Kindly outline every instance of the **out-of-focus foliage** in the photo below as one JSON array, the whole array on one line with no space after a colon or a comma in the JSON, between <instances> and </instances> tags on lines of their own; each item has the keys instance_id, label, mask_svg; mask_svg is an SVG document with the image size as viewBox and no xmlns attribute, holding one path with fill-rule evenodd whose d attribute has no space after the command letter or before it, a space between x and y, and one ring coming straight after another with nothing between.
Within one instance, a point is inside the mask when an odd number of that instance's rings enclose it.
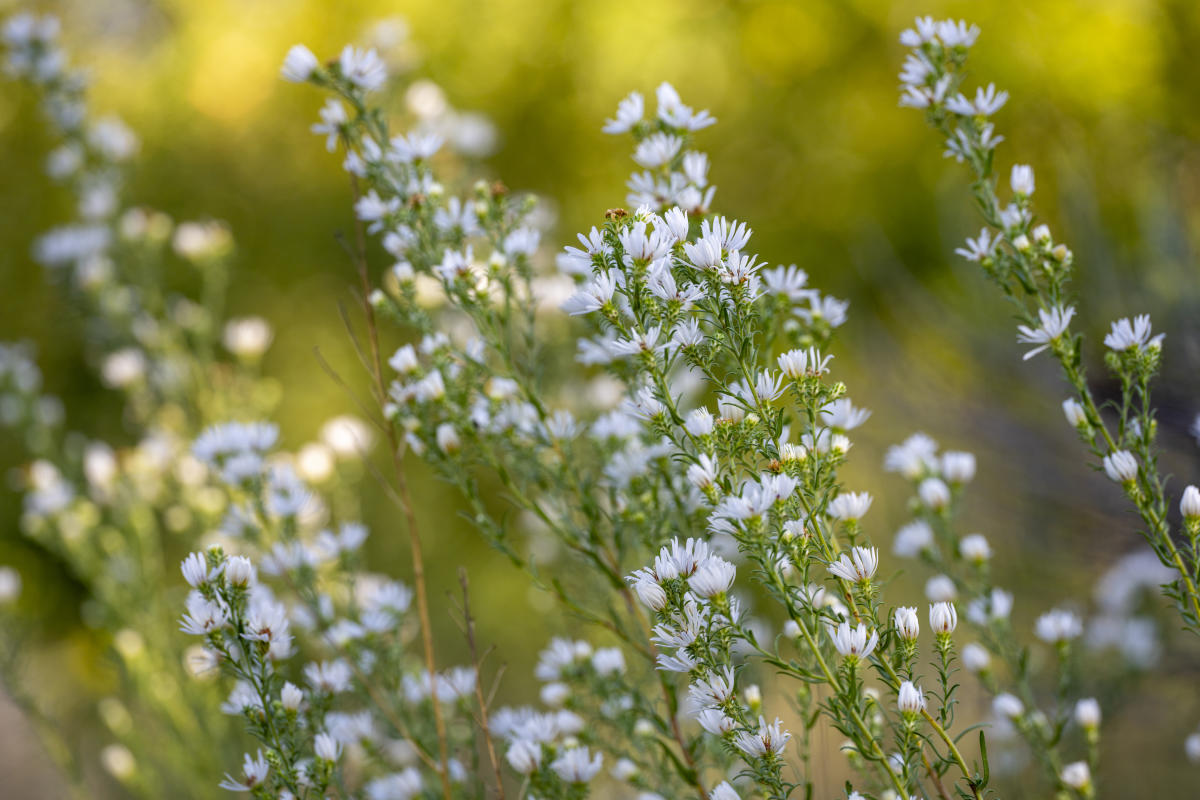
<instances>
[{"instance_id":1,"label":"out-of-focus foliage","mask_svg":"<svg viewBox=\"0 0 1200 800\"><path fill-rule=\"evenodd\" d=\"M767 259L804 266L819 285L852 302L838 367L874 416L858 438L850 474L877 474L882 447L916 428L979 454L980 472L971 520L999 545L997 569L1027 602L1016 609L1018 625L1067 594L1085 595L1099 569L1138 544L1105 481L1079 473L1073 436L1052 400L1059 380L1050 364L1019 361L1007 309L976 274L949 254L977 225L959 174L938 160L919 116L896 108L896 76L903 53L895 35L916 13L966 17L984 29L973 67L1011 91L999 157L1036 164L1041 212L1075 249L1083 315L1096 326L1116 316L1152 310L1167 339L1160 421L1168 471L1194 482L1199 452L1185 430L1200 406L1200 273L1195 254L1200 234L1200 5L1184 0L1041 0L1037 2L888 2L881 0L730 2L675 0L628 6L569 0L457 0L341 3L292 0L81 0L44 4L64 17L66 40L95 73L95 104L123 115L144 141L129 197L185 218L214 215L230 223L239 246L231 299L233 311L265 314L278 332L264 368L289 389L279 410L287 441L299 445L352 403L319 366L314 347L338 364L355 364L337 305L348 298L351 268L333 233L351 226L344 175L307 130L320 101L277 80L278 61L294 41L331 54L347 40L374 41L412 76L434 80L456 108L483 111L496 125L498 150L486 167L514 187L550 197L560 241L623 200L627 153L598 127L622 95L668 80L721 121L702 135L725 212L754 221L757 248ZM29 93L4 82L0 97L0 339L31 338L52 391L64 398L73 427L120 440L116 399L83 369L82 330L61 293L28 255L32 236L64 216L65 196L42 176L46 146ZM481 632L498 646L517 692L546 630L536 615L550 608L455 516L453 494L413 468L428 537L432 587L450 587L459 562L471 569ZM11 524L0 531L0 561L17 563L27 577L23 608L55 621L44 657L46 687L67 698L101 690L107 680L100 645L80 626L77 593L55 562L30 547ZM1193 676L1175 675L1118 711L1105 746L1124 751L1106 778L1109 792L1146 796L1190 783L1178 753L1159 754L1138 743L1138 727L1157 724L1182 736L1200 717ZM402 527L368 477L366 506L380 562L404 564ZM6 470L22 461L18 443L5 440L0 461ZM901 521L899 498L882 498L879 515ZM1077 569L1049 580L1048 555ZM0 499L3 520L18 518L13 494ZM398 92L395 105L432 100ZM448 635L455 630L447 613L434 618Z\"/></svg>"}]
</instances>

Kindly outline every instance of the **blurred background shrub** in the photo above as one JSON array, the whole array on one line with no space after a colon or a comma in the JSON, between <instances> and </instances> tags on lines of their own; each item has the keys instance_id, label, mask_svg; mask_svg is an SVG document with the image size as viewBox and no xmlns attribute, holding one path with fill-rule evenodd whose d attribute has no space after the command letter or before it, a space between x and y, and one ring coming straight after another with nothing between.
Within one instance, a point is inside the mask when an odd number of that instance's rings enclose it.
<instances>
[{"instance_id":1,"label":"blurred background shrub","mask_svg":"<svg viewBox=\"0 0 1200 800\"><path fill-rule=\"evenodd\" d=\"M1013 93L999 120L1003 165L1017 159L1037 167L1039 211L1076 254L1083 327L1094 338L1113 317L1151 311L1167 336L1164 375L1158 393L1165 464L1179 486L1198 479L1198 449L1187 429L1200 409L1200 66L1200 5L1190 0L974 0L655 1L634 6L574 0L363 0L82 0L37 4L63 17L65 41L94 74L96 107L122 115L143 140L128 197L183 219L215 217L229 222L239 248L230 310L268 316L277 332L264 368L286 388L279 417L288 446L298 447L353 404L318 365L314 348L356 378L357 365L338 310L350 292L350 267L334 235L351 223L347 187L337 162L308 131L320 98L276 79L283 52L298 40L329 56L348 40L378 45L398 73L392 103L436 115L444 103L482 115L461 118L489 173L546 199L559 245L624 201L628 145L599 131L621 96L671 80L688 103L713 111L720 123L697 140L712 158L717 210L752 223L756 249L767 261L802 265L816 285L852 302L835 356L855 401L876 412L856 438L849 482L882 494L871 522L880 543L904 520L900 481L881 477L882 450L915 429L980 456L968 519L997 545L997 575L1018 594L1017 624L1070 597L1086 598L1102 569L1141 545L1108 482L1078 466L1083 455L1058 409L1059 379L1050 360L1020 361L1007 308L980 275L951 254L978 227L960 171L944 162L919 116L896 107L897 34L917 14L966 17L985 31L971 58L976 75ZM67 196L42 176L47 144L29 91L0 82L0 339L33 341L50 390L64 398L71 427L121 441L119 402L86 368L82 326L67 299L29 255L33 236L68 215ZM471 572L481 633L499 648L509 698L529 694L529 669L547 635L570 625L500 557L484 547L455 511L456 499L414 464L436 604L463 563ZM78 590L57 563L21 538L15 493L0 495L0 563L15 563L27 577L21 610L44 620L39 690L60 698L64 717L91 726L107 679L102 649L80 622ZM1128 700L1109 717L1107 791L1113 796L1151 796L1195 785L1176 743L1200 720L1195 671L1169 641L1167 680L1130 686ZM55 791L20 726L3 725L0 752L9 797L49 796ZM375 557L395 575L407 576L403 528L369 478L361 482ZM445 610L437 614L447 663L460 657L456 628ZM0 467L10 471L24 461L17 441L3 442ZM923 575L900 575L918 593Z\"/></svg>"}]
</instances>

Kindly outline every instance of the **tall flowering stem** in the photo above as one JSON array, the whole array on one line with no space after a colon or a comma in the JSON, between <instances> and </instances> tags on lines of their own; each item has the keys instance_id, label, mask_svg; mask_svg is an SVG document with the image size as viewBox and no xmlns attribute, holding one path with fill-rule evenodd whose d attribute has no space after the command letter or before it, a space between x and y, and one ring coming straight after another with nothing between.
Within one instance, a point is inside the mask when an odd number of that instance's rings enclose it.
<instances>
[{"instance_id":1,"label":"tall flowering stem","mask_svg":"<svg viewBox=\"0 0 1200 800\"><path fill-rule=\"evenodd\" d=\"M1163 589L1176 603L1187 628L1200 634L1200 564L1193 551L1178 549L1168 517L1165 484L1157 468L1156 424L1149 385L1160 365L1163 335L1152 336L1149 316L1118 320L1106 338L1105 364L1122 385L1120 402L1107 404L1116 417L1115 431L1106 422L1088 384L1082 361L1082 337L1069 329L1075 310L1068 286L1075 256L1065 245L1055 242L1048 225L1035 223L1032 200L1036 184L1031 166L1015 164L1010 173L1011 200L1006 204L1000 199L995 164L995 149L1002 140L990 118L1005 105L1009 95L990 84L971 95L962 91L969 48L974 44L980 30L965 23L919 18L915 27L902 33L901 42L913 49L901 74L901 104L925 110L928 122L943 136L947 156L967 165L975 176L971 191L987 227L956 252L977 264L1015 306L1020 322L1018 340L1036 346L1025 355L1025 359L1047 349L1059 364L1074 393L1062 406L1069 420L1106 474L1121 486L1146 526L1144 534L1164 564L1175 570L1178 577Z\"/></svg>"}]
</instances>

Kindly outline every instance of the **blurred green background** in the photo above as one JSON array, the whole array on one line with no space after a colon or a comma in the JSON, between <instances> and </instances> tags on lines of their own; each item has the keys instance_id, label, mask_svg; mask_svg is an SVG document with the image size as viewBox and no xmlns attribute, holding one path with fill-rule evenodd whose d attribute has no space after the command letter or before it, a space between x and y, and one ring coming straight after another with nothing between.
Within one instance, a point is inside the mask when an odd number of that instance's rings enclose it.
<instances>
[{"instance_id":1,"label":"blurred green background","mask_svg":"<svg viewBox=\"0 0 1200 800\"><path fill-rule=\"evenodd\" d=\"M1083 328L1094 340L1114 317L1151 310L1168 346L1159 394L1164 466L1178 485L1200 479L1196 444L1185 431L1200 408L1200 283L1195 254L1200 235L1200 8L1194 0L888 1L718 2L687 0L625 4L560 0L454 0L344 3L333 0L83 0L34 5L63 16L65 41L94 75L96 109L121 114L143 138L128 197L183 219L213 217L230 222L239 250L231 301L232 312L264 314L277 330L265 369L288 387L279 416L289 447L314 438L323 421L353 406L315 362L316 346L334 363L354 364L335 299L348 297L351 272L333 235L351 222L347 187L337 162L307 130L320 103L318 93L277 80L282 54L298 41L329 57L380 18L402 17L409 33L399 50L410 78L432 78L457 108L483 111L498 128L498 149L485 168L514 188L545 196L557 219L551 242L564 245L625 199L629 141L601 134L599 125L625 93L672 81L689 104L713 111L720 123L697 138L711 158L717 210L752 223L755 249L769 262L801 264L818 287L852 301L834 363L855 401L876 413L855 439L850 486L879 494L869 530L884 545L904 518L901 481L880 471L883 449L917 429L980 458L967 524L993 540L1000 582L1018 591L1017 624L1072 596L1087 597L1100 570L1139 544L1120 500L1105 480L1081 467L1081 451L1058 409L1062 387L1049 359L1021 362L1007 306L977 272L951 254L978 227L961 168L945 159L920 114L897 107L898 33L918 14L964 17L984 28L972 58L974 75L1013 92L998 120L1002 171L1015 159L1036 165L1040 215L1076 252ZM48 144L28 90L0 82L0 338L35 342L50 390L65 398L70 427L120 440L119 404L86 367L79 316L28 253L35 234L70 216L68 198L41 173ZM460 656L445 597L459 563L470 568L482 637L498 646L510 697L529 695L528 671L547 633L566 627L545 598L529 592L502 558L481 546L454 512L456 499L413 464L447 663ZM1174 660L1169 679L1136 691L1112 722L1106 778L1108 796L1150 796L1195 784L1182 758L1182 739L1200 720L1196 675ZM16 563L27 575L23 607L47 619L47 685L67 695L77 681L101 683L78 625L78 596L54 563L23 543L16 529L17 499L7 491L0 500L0 562ZM402 527L368 479L363 483L376 556L400 577L408 574ZM0 763L36 796L50 791L26 754L37 749L11 735L0 737ZM22 453L7 444L0 456L6 470L21 463ZM403 107L403 81L397 81L390 102ZM923 574L900 578L918 592Z\"/></svg>"}]
</instances>

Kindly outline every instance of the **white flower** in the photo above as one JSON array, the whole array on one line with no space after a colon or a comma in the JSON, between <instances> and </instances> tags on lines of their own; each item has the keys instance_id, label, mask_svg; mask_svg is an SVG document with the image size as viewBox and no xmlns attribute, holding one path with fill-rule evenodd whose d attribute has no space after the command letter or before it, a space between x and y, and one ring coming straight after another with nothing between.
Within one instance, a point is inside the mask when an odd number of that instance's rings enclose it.
<instances>
[{"instance_id":1,"label":"white flower","mask_svg":"<svg viewBox=\"0 0 1200 800\"><path fill-rule=\"evenodd\" d=\"M317 733L314 739L314 752L318 758L326 761L335 762L340 758L342 751L342 744L327 732Z\"/></svg>"},{"instance_id":2,"label":"white flower","mask_svg":"<svg viewBox=\"0 0 1200 800\"><path fill-rule=\"evenodd\" d=\"M288 81L298 83L306 82L319 67L319 61L309 48L301 44L291 46L286 55L281 70L281 76Z\"/></svg>"},{"instance_id":3,"label":"white flower","mask_svg":"<svg viewBox=\"0 0 1200 800\"><path fill-rule=\"evenodd\" d=\"M1020 699L1009 693L1000 693L992 700L993 711L1000 717L1006 719L1015 719L1023 715L1024 711L1024 705Z\"/></svg>"},{"instance_id":4,"label":"white flower","mask_svg":"<svg viewBox=\"0 0 1200 800\"><path fill-rule=\"evenodd\" d=\"M1188 760L1194 763L1200 763L1200 733L1194 733L1185 738L1185 752Z\"/></svg>"},{"instance_id":5,"label":"white flower","mask_svg":"<svg viewBox=\"0 0 1200 800\"><path fill-rule=\"evenodd\" d=\"M704 562L688 580L689 587L701 597L711 597L727 592L735 577L736 569L733 564L721 558L714 556Z\"/></svg>"},{"instance_id":6,"label":"white flower","mask_svg":"<svg viewBox=\"0 0 1200 800\"><path fill-rule=\"evenodd\" d=\"M991 557L992 552L986 537L981 534L976 533L964 537L959 544L960 553L966 560L977 563L983 563Z\"/></svg>"},{"instance_id":7,"label":"white flower","mask_svg":"<svg viewBox=\"0 0 1200 800\"><path fill-rule=\"evenodd\" d=\"M858 582L868 582L875 574L878 564L878 553L876 548L855 546L850 554L843 553L838 560L828 566L829 572L834 576L853 583Z\"/></svg>"},{"instance_id":8,"label":"white flower","mask_svg":"<svg viewBox=\"0 0 1200 800\"><path fill-rule=\"evenodd\" d=\"M981 230L979 237L975 239L967 238L965 248L956 248L955 253L972 262L979 262L992 257L1000 240L998 237L993 239L989 230L985 228Z\"/></svg>"},{"instance_id":9,"label":"white flower","mask_svg":"<svg viewBox=\"0 0 1200 800\"><path fill-rule=\"evenodd\" d=\"M738 734L735 740L737 747L748 756L760 758L770 754L781 755L792 735L782 728L782 721L777 718L769 727L764 718L759 716L759 730L755 733L744 731Z\"/></svg>"},{"instance_id":10,"label":"white flower","mask_svg":"<svg viewBox=\"0 0 1200 800\"><path fill-rule=\"evenodd\" d=\"M598 310L611 301L618 285L623 281L623 277L616 270L610 270L599 273L561 305L562 310L573 316L585 314Z\"/></svg>"},{"instance_id":11,"label":"white flower","mask_svg":"<svg viewBox=\"0 0 1200 800\"><path fill-rule=\"evenodd\" d=\"M1110 333L1104 338L1104 344L1114 351L1125 351L1131 348L1141 349L1145 348L1156 349L1160 347L1164 334L1151 337L1151 324L1149 315L1140 315L1132 319L1124 318L1112 323Z\"/></svg>"},{"instance_id":12,"label":"white flower","mask_svg":"<svg viewBox=\"0 0 1200 800\"><path fill-rule=\"evenodd\" d=\"M897 633L903 639L911 641L918 638L920 626L916 607L898 607L894 613L894 620Z\"/></svg>"},{"instance_id":13,"label":"white flower","mask_svg":"<svg viewBox=\"0 0 1200 800\"><path fill-rule=\"evenodd\" d=\"M1054 644L1071 640L1077 638L1082 632L1082 624L1079 618L1072 612L1060 609L1056 609L1040 616L1037 620L1035 626L1035 634L1045 642Z\"/></svg>"},{"instance_id":14,"label":"white flower","mask_svg":"<svg viewBox=\"0 0 1200 800\"><path fill-rule=\"evenodd\" d=\"M872 503L871 494L865 493L842 493L829 503L827 512L830 517L844 521L857 520L862 518L868 511Z\"/></svg>"},{"instance_id":15,"label":"white flower","mask_svg":"<svg viewBox=\"0 0 1200 800\"><path fill-rule=\"evenodd\" d=\"M1082 761L1077 761L1064 766L1060 777L1063 783L1072 788L1081 790L1087 787L1091 782L1090 770L1086 762Z\"/></svg>"},{"instance_id":16,"label":"white flower","mask_svg":"<svg viewBox=\"0 0 1200 800\"><path fill-rule=\"evenodd\" d=\"M898 697L898 707L900 711L904 713L915 714L919 713L925 709L926 703L922 689L914 684L910 681L904 681L899 688Z\"/></svg>"},{"instance_id":17,"label":"white flower","mask_svg":"<svg viewBox=\"0 0 1200 800\"><path fill-rule=\"evenodd\" d=\"M711 789L708 794L710 800L740 800L740 797L734 788L726 780Z\"/></svg>"},{"instance_id":18,"label":"white flower","mask_svg":"<svg viewBox=\"0 0 1200 800\"><path fill-rule=\"evenodd\" d=\"M906 439L903 443L889 447L885 455L884 466L887 471L900 473L903 477L914 481L924 473L937 470L938 466L937 453L938 445L933 439L922 433L915 433Z\"/></svg>"},{"instance_id":19,"label":"white flower","mask_svg":"<svg viewBox=\"0 0 1200 800\"><path fill-rule=\"evenodd\" d=\"M934 535L931 527L923 520L914 520L901 528L896 534L893 545L893 553L898 556L908 558L917 557L920 553L933 545Z\"/></svg>"},{"instance_id":20,"label":"white flower","mask_svg":"<svg viewBox=\"0 0 1200 800\"><path fill-rule=\"evenodd\" d=\"M655 611L660 611L665 607L667 600L666 593L658 582L652 577L643 571L627 579L632 583L634 590L643 604Z\"/></svg>"},{"instance_id":21,"label":"white flower","mask_svg":"<svg viewBox=\"0 0 1200 800\"><path fill-rule=\"evenodd\" d=\"M945 508L951 500L950 488L938 477L930 477L923 480L918 487L918 495L922 503L931 509L938 510Z\"/></svg>"},{"instance_id":22,"label":"white flower","mask_svg":"<svg viewBox=\"0 0 1200 800\"><path fill-rule=\"evenodd\" d=\"M818 376L824 373L832 356L822 356L816 348L808 348L807 350L795 349L781 354L777 360L778 364L784 375L793 380L798 380L806 376Z\"/></svg>"},{"instance_id":23,"label":"white flower","mask_svg":"<svg viewBox=\"0 0 1200 800\"><path fill-rule=\"evenodd\" d=\"M222 339L224 347L233 354L244 359L255 359L261 356L271 344L273 335L270 325L262 317L247 317L230 319L225 326Z\"/></svg>"},{"instance_id":24,"label":"white flower","mask_svg":"<svg viewBox=\"0 0 1200 800\"><path fill-rule=\"evenodd\" d=\"M1188 485L1184 491L1180 503L1180 511L1185 520L1190 521L1195 521L1200 518L1200 489L1193 485Z\"/></svg>"},{"instance_id":25,"label":"white flower","mask_svg":"<svg viewBox=\"0 0 1200 800\"><path fill-rule=\"evenodd\" d=\"M347 45L339 56L339 64L342 75L353 84L369 92L380 88L388 78L385 65L374 49L364 50Z\"/></svg>"},{"instance_id":26,"label":"white flower","mask_svg":"<svg viewBox=\"0 0 1200 800\"><path fill-rule=\"evenodd\" d=\"M414 131L405 136L396 136L391 139L388 153L389 157L400 163L408 164L420 160L427 160L437 153L445 141L440 134L433 132L422 132Z\"/></svg>"},{"instance_id":27,"label":"white flower","mask_svg":"<svg viewBox=\"0 0 1200 800\"><path fill-rule=\"evenodd\" d=\"M703 709L696 714L696 719L704 730L714 736L722 736L737 728L737 722L723 713L720 709L710 707Z\"/></svg>"},{"instance_id":28,"label":"white flower","mask_svg":"<svg viewBox=\"0 0 1200 800\"><path fill-rule=\"evenodd\" d=\"M957 612L953 603L944 601L931 604L929 612L929 619L931 627L936 634L950 634L955 630L957 623Z\"/></svg>"},{"instance_id":29,"label":"white flower","mask_svg":"<svg viewBox=\"0 0 1200 800\"><path fill-rule=\"evenodd\" d=\"M869 630L861 622L856 628L852 628L848 622L841 622L836 629L830 628L830 634L836 650L844 657L866 658L872 653L878 642L878 633Z\"/></svg>"},{"instance_id":30,"label":"white flower","mask_svg":"<svg viewBox=\"0 0 1200 800\"><path fill-rule=\"evenodd\" d=\"M1108 477L1115 482L1123 483L1132 481L1137 478L1139 467L1136 457L1127 450L1118 450L1103 458L1103 468Z\"/></svg>"},{"instance_id":31,"label":"white flower","mask_svg":"<svg viewBox=\"0 0 1200 800\"><path fill-rule=\"evenodd\" d=\"M243 556L231 556L226 559L223 566L224 573L227 581L233 586L244 587L253 582L255 578L255 569L250 559Z\"/></svg>"},{"instance_id":32,"label":"white flower","mask_svg":"<svg viewBox=\"0 0 1200 800\"><path fill-rule=\"evenodd\" d=\"M653 134L640 142L637 147L633 159L640 165L649 169L656 169L671 161L678 153L683 143L682 138L660 132Z\"/></svg>"},{"instance_id":33,"label":"white flower","mask_svg":"<svg viewBox=\"0 0 1200 800\"><path fill-rule=\"evenodd\" d=\"M685 419L685 425L687 432L696 437L712 434L714 427L714 415L706 408L697 408L690 412Z\"/></svg>"},{"instance_id":34,"label":"white flower","mask_svg":"<svg viewBox=\"0 0 1200 800\"><path fill-rule=\"evenodd\" d=\"M597 753L593 756L587 747L579 747L563 751L556 760L551 763L551 769L564 781L568 783L585 783L591 780L601 769L603 760L602 754Z\"/></svg>"},{"instance_id":35,"label":"white flower","mask_svg":"<svg viewBox=\"0 0 1200 800\"><path fill-rule=\"evenodd\" d=\"M972 642L965 645L962 651L962 659L964 667L970 672L975 673L979 673L987 669L990 664L991 658L990 653L982 646L977 643Z\"/></svg>"},{"instance_id":36,"label":"white flower","mask_svg":"<svg viewBox=\"0 0 1200 800\"><path fill-rule=\"evenodd\" d=\"M1010 183L1013 192L1019 196L1028 196L1033 194L1035 190L1035 181L1032 167L1025 165L1014 165L1011 170Z\"/></svg>"},{"instance_id":37,"label":"white flower","mask_svg":"<svg viewBox=\"0 0 1200 800\"><path fill-rule=\"evenodd\" d=\"M506 759L514 770L520 774L529 775L540 767L542 756L541 746L538 742L522 738L518 738L513 740L506 753Z\"/></svg>"},{"instance_id":38,"label":"white flower","mask_svg":"<svg viewBox=\"0 0 1200 800\"><path fill-rule=\"evenodd\" d=\"M978 88L973 102L961 94L947 101L946 106L952 112L965 116L990 116L1004 106L1009 94L1005 91L997 91L994 84L990 84L985 88Z\"/></svg>"},{"instance_id":39,"label":"white flower","mask_svg":"<svg viewBox=\"0 0 1200 800\"><path fill-rule=\"evenodd\" d=\"M139 348L129 347L115 351L106 357L101 368L101 377L106 385L113 388L126 388L141 380L146 373L148 365L146 357Z\"/></svg>"},{"instance_id":40,"label":"white flower","mask_svg":"<svg viewBox=\"0 0 1200 800\"><path fill-rule=\"evenodd\" d=\"M1074 306L1064 307L1060 305L1047 309L1038 309L1040 325L1037 329L1024 325L1018 326L1018 342L1039 345L1026 353L1023 358L1027 360L1047 348L1067 331L1071 320L1075 313Z\"/></svg>"},{"instance_id":41,"label":"white flower","mask_svg":"<svg viewBox=\"0 0 1200 800\"><path fill-rule=\"evenodd\" d=\"M974 455L968 452L948 451L942 455L942 473L944 478L953 483L966 483L972 480L976 471L976 460Z\"/></svg>"},{"instance_id":42,"label":"white flower","mask_svg":"<svg viewBox=\"0 0 1200 800\"><path fill-rule=\"evenodd\" d=\"M197 588L215 579L221 572L221 567L217 566L209 570L207 566L207 560L204 554L199 552L191 552L181 563L181 570L186 582L193 588Z\"/></svg>"},{"instance_id":43,"label":"white flower","mask_svg":"<svg viewBox=\"0 0 1200 800\"><path fill-rule=\"evenodd\" d=\"M1062 402L1062 409L1065 417L1070 425L1074 427L1078 427L1087 423L1087 416L1086 411L1082 404L1073 398L1068 398Z\"/></svg>"},{"instance_id":44,"label":"white flower","mask_svg":"<svg viewBox=\"0 0 1200 800\"><path fill-rule=\"evenodd\" d=\"M1094 698L1083 698L1077 702L1074 711L1074 718L1077 724L1086 730L1092 730L1099 727L1101 720L1101 708L1099 702Z\"/></svg>"},{"instance_id":45,"label":"white flower","mask_svg":"<svg viewBox=\"0 0 1200 800\"><path fill-rule=\"evenodd\" d=\"M642 120L644 113L644 100L642 95L635 91L619 102L615 119L607 120L602 129L604 133L615 134L624 133L632 129L636 124Z\"/></svg>"},{"instance_id":46,"label":"white flower","mask_svg":"<svg viewBox=\"0 0 1200 800\"><path fill-rule=\"evenodd\" d=\"M236 780L227 774L219 786L230 791L245 792L253 789L264 781L269 771L269 766L260 749L254 758L248 753L244 754L243 777L241 781Z\"/></svg>"},{"instance_id":47,"label":"white flower","mask_svg":"<svg viewBox=\"0 0 1200 800\"><path fill-rule=\"evenodd\" d=\"M458 451L461 447L461 440L457 431L453 425L449 423L441 423L436 430L436 440L439 448L446 454L452 454Z\"/></svg>"},{"instance_id":48,"label":"white flower","mask_svg":"<svg viewBox=\"0 0 1200 800\"><path fill-rule=\"evenodd\" d=\"M301 707L304 698L303 691L290 682L285 682L280 697L281 703L285 710L292 711L296 711Z\"/></svg>"},{"instance_id":49,"label":"white flower","mask_svg":"<svg viewBox=\"0 0 1200 800\"><path fill-rule=\"evenodd\" d=\"M932 602L946 602L954 600L957 596L957 587L952 578L943 574L933 576L926 581L924 589L926 597Z\"/></svg>"}]
</instances>

